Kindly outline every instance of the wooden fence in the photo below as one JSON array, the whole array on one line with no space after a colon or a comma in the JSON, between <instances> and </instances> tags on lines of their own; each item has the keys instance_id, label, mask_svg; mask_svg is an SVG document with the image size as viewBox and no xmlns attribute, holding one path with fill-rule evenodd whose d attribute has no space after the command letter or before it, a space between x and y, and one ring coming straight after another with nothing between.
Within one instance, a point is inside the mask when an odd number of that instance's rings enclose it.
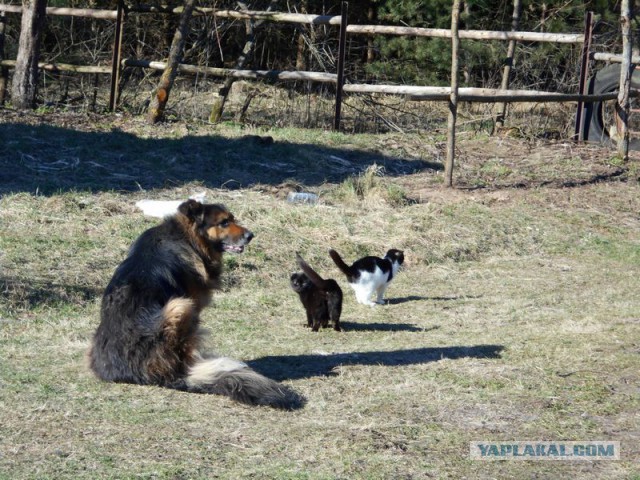
<instances>
[{"instance_id":1,"label":"wooden fence","mask_svg":"<svg viewBox=\"0 0 640 480\"><path fill-rule=\"evenodd\" d=\"M221 77L230 76L247 79L266 79L284 81L310 81L334 84L346 92L355 93L378 93L402 95L409 95L416 100L448 100L449 91L447 87L356 84L346 84L338 78L344 71L344 51L337 59L343 61L343 68L339 67L337 73L297 71L281 71L239 70L188 65L180 65L180 72L194 74L201 73ZM381 35L451 38L451 30L392 26L343 24L342 15L314 15L289 13L218 10L211 8L199 8L193 15L213 15L217 17L319 25L332 25L339 28L338 34ZM525 101L559 101L596 100L581 94L562 94L554 92L461 88L460 101L516 102ZM126 9L121 1L117 10L106 10L47 7L47 14L112 20L116 21L116 32L120 31L127 13L181 14L182 9L139 5ZM542 42L579 44L584 42L584 34L564 34L529 32L474 31L461 30L458 36L463 39ZM123 60L119 54L121 38L116 38L114 45L114 61L112 67L86 66L41 63L41 68L51 71L68 71L80 73L99 73L119 75L122 67L138 67L162 70L167 66L162 62L128 58ZM0 12L21 14L23 7L15 5L0 5ZM12 68L15 64L14 60L2 60L0 65ZM115 98L112 94L110 101L111 108L115 108ZM342 9L346 9L345 1Z\"/></svg>"},{"instance_id":2,"label":"wooden fence","mask_svg":"<svg viewBox=\"0 0 640 480\"><path fill-rule=\"evenodd\" d=\"M336 98L334 128L339 130L342 93L374 93L400 95L407 95L414 100L450 101L455 94L457 101L476 102L577 102L578 110L576 117L575 140L581 139L582 109L585 102L616 99L619 93L586 94L589 59L619 62L626 60L620 55L590 52L593 18L589 11L586 16L584 32L567 34L514 31L491 31L457 30L457 19L451 30L441 29L372 25L352 25L347 22L348 3L343 1L341 15L317 15L273 12L218 10L211 8L198 8L193 15L213 15L222 18L334 26L338 27L339 49L337 73L301 71L240 70L181 64L179 72L193 74L205 73L212 76L285 81L309 81L336 84ZM440 87L428 86L364 84L345 83L344 76L346 35L388 35L451 38L453 42L460 39L570 43L583 45L579 91L572 94L526 90L510 90L503 78L503 89ZM179 15L182 11L181 7L175 8L139 5L134 7L125 7L124 2L119 0L117 10L107 10L47 7L47 14L110 20L116 22L112 64L108 67L41 63L40 68L50 71L66 71L82 73L100 73L111 75L110 109L115 110L118 96L117 87L122 69L134 67L162 70L167 66L162 62L121 57L122 35L126 17L129 13L146 14L164 14ZM0 5L0 12L21 14L23 7L15 5ZM0 60L0 66L12 68L15 64L14 60ZM514 13L519 5L519 0L514 0ZM633 57L632 61L637 64L640 59ZM454 10L460 1L454 0Z\"/></svg>"}]
</instances>

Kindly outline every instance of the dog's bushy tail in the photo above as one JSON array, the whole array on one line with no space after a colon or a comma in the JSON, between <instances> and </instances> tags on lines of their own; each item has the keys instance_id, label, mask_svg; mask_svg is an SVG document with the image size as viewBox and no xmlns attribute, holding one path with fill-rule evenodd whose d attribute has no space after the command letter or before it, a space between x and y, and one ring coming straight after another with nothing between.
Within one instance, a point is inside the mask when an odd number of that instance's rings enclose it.
<instances>
[{"instance_id":1,"label":"dog's bushy tail","mask_svg":"<svg viewBox=\"0 0 640 480\"><path fill-rule=\"evenodd\" d=\"M246 364L226 357L216 358L199 358L189 370L185 380L187 390L194 392L224 395L244 404L255 405L264 405L284 409L296 409L302 407L305 402L304 398L292 390L275 381L263 376L249 368Z\"/></svg>"},{"instance_id":2,"label":"dog's bushy tail","mask_svg":"<svg viewBox=\"0 0 640 480\"><path fill-rule=\"evenodd\" d=\"M354 275L352 268L347 265L340 256L336 250L330 249L329 254L336 265L347 277L350 280Z\"/></svg>"}]
</instances>

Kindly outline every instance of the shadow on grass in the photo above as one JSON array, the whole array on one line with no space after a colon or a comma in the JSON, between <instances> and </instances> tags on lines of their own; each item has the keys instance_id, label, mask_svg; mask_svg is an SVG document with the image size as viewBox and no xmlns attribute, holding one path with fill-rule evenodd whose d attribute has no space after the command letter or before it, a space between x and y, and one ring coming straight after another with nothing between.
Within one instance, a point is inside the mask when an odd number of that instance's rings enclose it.
<instances>
[{"instance_id":1,"label":"shadow on grass","mask_svg":"<svg viewBox=\"0 0 640 480\"><path fill-rule=\"evenodd\" d=\"M336 375L336 367L347 365L403 366L434 362L444 359L477 358L485 358L494 359L501 358L501 353L505 346L500 345L477 345L475 346L429 347L403 350L342 353L325 355L317 354L294 355L288 356L267 356L248 362L251 367L262 374L279 381L300 379L318 376L329 376Z\"/></svg>"},{"instance_id":2,"label":"shadow on grass","mask_svg":"<svg viewBox=\"0 0 640 480\"><path fill-rule=\"evenodd\" d=\"M136 191L177 186L192 182L202 183L205 187L237 189L259 184L279 185L288 180L308 185L319 185L325 182L338 182L361 172L374 163L384 167L386 176L397 176L428 170L442 170L443 166L439 163L387 155L374 150L367 151L285 141L263 142L259 136L247 136L232 138L214 135L187 135L176 138L147 138L118 130L88 132L48 125L35 125L8 122L0 124L0 194L27 192L47 195L67 191ZM165 137L171 133L171 125L164 125L161 132ZM105 117L104 122L110 122L110 117Z\"/></svg>"},{"instance_id":3,"label":"shadow on grass","mask_svg":"<svg viewBox=\"0 0 640 480\"><path fill-rule=\"evenodd\" d=\"M386 304L393 305L403 304L404 303L416 301L431 300L431 298L423 296L410 295L412 296L397 298L386 299Z\"/></svg>"},{"instance_id":4,"label":"shadow on grass","mask_svg":"<svg viewBox=\"0 0 640 480\"><path fill-rule=\"evenodd\" d=\"M48 281L37 280L29 281L24 279L0 277L0 294L2 301L7 307L17 309L32 309L41 306L48 306L57 305L63 303L70 303L78 305L93 301L97 297L101 296L103 290L98 288L86 286L64 284Z\"/></svg>"},{"instance_id":5,"label":"shadow on grass","mask_svg":"<svg viewBox=\"0 0 640 480\"><path fill-rule=\"evenodd\" d=\"M404 323L397 324L393 323L365 323L347 322L341 321L340 323L345 331L384 331L393 332L397 331L420 332L426 332L440 328L439 326L435 326L427 328L423 328L412 324Z\"/></svg>"},{"instance_id":6,"label":"shadow on grass","mask_svg":"<svg viewBox=\"0 0 640 480\"><path fill-rule=\"evenodd\" d=\"M478 298L474 297L464 296L463 297L457 296L437 296L433 297L412 295L410 296L397 298L393 298L386 300L386 303L390 305L396 305L416 301L453 301L462 299L473 298Z\"/></svg>"}]
</instances>

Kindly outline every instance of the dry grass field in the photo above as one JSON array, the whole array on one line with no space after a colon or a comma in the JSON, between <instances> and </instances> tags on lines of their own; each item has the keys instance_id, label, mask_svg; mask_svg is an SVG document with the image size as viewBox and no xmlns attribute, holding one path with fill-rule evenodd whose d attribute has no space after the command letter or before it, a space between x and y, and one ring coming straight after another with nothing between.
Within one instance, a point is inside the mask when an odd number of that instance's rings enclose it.
<instances>
[{"instance_id":1,"label":"dry grass field","mask_svg":"<svg viewBox=\"0 0 640 480\"><path fill-rule=\"evenodd\" d=\"M445 139L435 134L344 135L331 132L289 129L273 130L171 123L151 129L138 118L67 115L19 115L8 112L0 117L0 479L329 479L520 478L639 479L640 475L640 194L638 158L624 164L608 149L565 142L544 143L521 139L460 136L455 190L441 188ZM211 351L246 361L255 369L290 386L307 398L305 407L291 412L241 406L225 398L141 386L101 383L85 366L85 351L97 323L101 292L132 241L157 221L143 216L134 203L143 198L182 199L202 190L210 201L224 202L257 237L243 254L225 257L224 283L203 316ZM620 441L621 461L478 461L469 458L469 441ZM337 279L345 292L342 333L328 329L314 333L303 327L304 311L288 282L298 250L322 275ZM398 247L406 252L406 265L387 291L388 305L371 308L360 305L326 252L332 246L348 260ZM290 204L285 198L290 190L313 191L321 197L317 205Z\"/></svg>"}]
</instances>

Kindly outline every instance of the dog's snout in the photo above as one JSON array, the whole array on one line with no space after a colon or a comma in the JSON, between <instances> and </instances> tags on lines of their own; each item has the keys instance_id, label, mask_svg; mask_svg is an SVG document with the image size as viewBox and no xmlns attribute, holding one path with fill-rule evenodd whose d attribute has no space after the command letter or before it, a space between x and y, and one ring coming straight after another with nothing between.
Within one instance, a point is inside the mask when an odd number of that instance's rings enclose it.
<instances>
[{"instance_id":1,"label":"dog's snout","mask_svg":"<svg viewBox=\"0 0 640 480\"><path fill-rule=\"evenodd\" d=\"M254 234L251 231L247 230L244 235L244 236L246 243L248 243L254 238Z\"/></svg>"}]
</instances>

